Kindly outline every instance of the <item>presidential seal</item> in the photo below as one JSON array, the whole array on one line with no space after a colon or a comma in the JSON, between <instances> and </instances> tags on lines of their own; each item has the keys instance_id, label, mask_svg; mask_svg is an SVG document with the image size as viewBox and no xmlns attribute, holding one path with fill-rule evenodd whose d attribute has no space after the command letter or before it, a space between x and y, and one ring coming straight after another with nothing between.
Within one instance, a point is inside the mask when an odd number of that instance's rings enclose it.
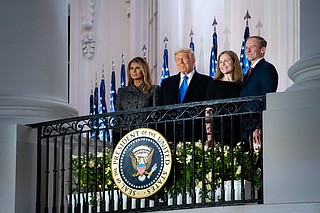
<instances>
[{"instance_id":1,"label":"presidential seal","mask_svg":"<svg viewBox=\"0 0 320 213\"><path fill-rule=\"evenodd\" d=\"M127 133L119 142L115 148L113 153L111 166L113 179L118 188L125 194L134 198L145 198L154 194L162 188L169 176L171 168L172 162L171 150L167 141L159 132L149 128L139 128Z\"/></svg>"}]
</instances>

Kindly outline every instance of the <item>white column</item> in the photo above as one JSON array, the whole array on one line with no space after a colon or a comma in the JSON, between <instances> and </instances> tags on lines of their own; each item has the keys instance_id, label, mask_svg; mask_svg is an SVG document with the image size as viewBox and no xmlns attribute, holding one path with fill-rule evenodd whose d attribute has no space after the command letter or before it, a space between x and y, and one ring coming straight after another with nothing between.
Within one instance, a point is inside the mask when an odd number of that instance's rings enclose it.
<instances>
[{"instance_id":1,"label":"white column","mask_svg":"<svg viewBox=\"0 0 320 213\"><path fill-rule=\"evenodd\" d=\"M0 168L1 190L0 195L1 199L0 204L1 212L35 212L36 167L36 130L15 124L26 124L74 116L78 114L76 110L68 104L68 62L67 5L67 1L53 0L12 0L8 1L1 1L0 12L0 40L1 44L0 59L0 131L1 135L0 142Z\"/></svg>"},{"instance_id":2,"label":"white column","mask_svg":"<svg viewBox=\"0 0 320 213\"><path fill-rule=\"evenodd\" d=\"M300 53L301 59L290 68L288 72L289 77L294 81L293 85L286 90L291 91L314 89L320 89L320 32L319 13L317 9L320 8L320 1L300 1L300 46L301 50Z\"/></svg>"},{"instance_id":3,"label":"white column","mask_svg":"<svg viewBox=\"0 0 320 213\"><path fill-rule=\"evenodd\" d=\"M320 108L320 24L320 14L318 10L320 6L320 1L300 1L300 53L301 59L297 62L289 69L288 74L295 83L283 93L278 93L268 94L267 99L267 109L263 115L263 130L264 154L263 158L264 168L264 204L282 203L319 203L320 199L320 170L320 157L319 153L320 147L319 139L320 137L319 124L320 116L319 112Z\"/></svg>"},{"instance_id":4,"label":"white column","mask_svg":"<svg viewBox=\"0 0 320 213\"><path fill-rule=\"evenodd\" d=\"M37 148L36 141L37 131L29 127L18 125L7 125L5 126L1 126L0 131L1 136L0 141L0 181L0 198L0 212L16 213L20 212L29 213L34 213L36 208L36 195L37 173Z\"/></svg>"},{"instance_id":5,"label":"white column","mask_svg":"<svg viewBox=\"0 0 320 213\"><path fill-rule=\"evenodd\" d=\"M0 27L1 31L0 36L1 43L0 60L0 125L32 123L42 121L74 116L78 114L76 110L67 103L68 99L68 68L67 53L68 49L67 18L67 1L45 0L31 0L25 1L17 0L1 1L0 14Z\"/></svg>"}]
</instances>

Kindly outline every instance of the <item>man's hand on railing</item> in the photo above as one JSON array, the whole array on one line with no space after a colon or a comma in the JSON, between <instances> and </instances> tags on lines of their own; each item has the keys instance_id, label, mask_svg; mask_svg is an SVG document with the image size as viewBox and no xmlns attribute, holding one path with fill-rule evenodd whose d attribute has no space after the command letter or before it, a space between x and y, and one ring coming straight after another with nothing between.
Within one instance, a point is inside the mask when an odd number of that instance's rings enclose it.
<instances>
[{"instance_id":1,"label":"man's hand on railing","mask_svg":"<svg viewBox=\"0 0 320 213\"><path fill-rule=\"evenodd\" d=\"M210 147L213 145L212 142L212 135L211 135L212 133L211 118L210 116L212 115L212 109L211 107L207 107L205 110L205 119L206 133L207 137L206 144L209 148Z\"/></svg>"},{"instance_id":2,"label":"man's hand on railing","mask_svg":"<svg viewBox=\"0 0 320 213\"><path fill-rule=\"evenodd\" d=\"M259 149L261 145L261 130L262 129L258 128L254 130L253 135L253 145L254 149Z\"/></svg>"},{"instance_id":3,"label":"man's hand on railing","mask_svg":"<svg viewBox=\"0 0 320 213\"><path fill-rule=\"evenodd\" d=\"M211 127L211 123L207 123L205 124L206 126L206 133L207 137L206 144L208 147L211 147L212 143L212 137L211 132L212 134Z\"/></svg>"}]
</instances>

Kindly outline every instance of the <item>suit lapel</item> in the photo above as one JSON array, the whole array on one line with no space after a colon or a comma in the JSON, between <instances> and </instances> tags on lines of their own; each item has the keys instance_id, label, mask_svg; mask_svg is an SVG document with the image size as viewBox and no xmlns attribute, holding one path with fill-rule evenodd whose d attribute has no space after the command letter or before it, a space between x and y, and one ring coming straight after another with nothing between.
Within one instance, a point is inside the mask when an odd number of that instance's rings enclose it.
<instances>
[{"instance_id":1,"label":"suit lapel","mask_svg":"<svg viewBox=\"0 0 320 213\"><path fill-rule=\"evenodd\" d=\"M187 93L188 95L188 91L192 91L196 84L197 84L198 78L199 77L197 72L195 72L192 78L188 87Z\"/></svg>"},{"instance_id":2,"label":"suit lapel","mask_svg":"<svg viewBox=\"0 0 320 213\"><path fill-rule=\"evenodd\" d=\"M179 88L180 84L179 86L180 80L180 73L178 73L178 74L174 76L174 84L175 90L178 90L179 92Z\"/></svg>"},{"instance_id":3,"label":"suit lapel","mask_svg":"<svg viewBox=\"0 0 320 213\"><path fill-rule=\"evenodd\" d=\"M243 85L247 82L250 76L249 76L248 72L247 72L244 77ZM254 69L253 69L251 74L252 74Z\"/></svg>"},{"instance_id":4,"label":"suit lapel","mask_svg":"<svg viewBox=\"0 0 320 213\"><path fill-rule=\"evenodd\" d=\"M180 89L179 91L180 83L180 73L176 74L178 75L173 76L173 83L172 87L173 85L172 91L171 91L176 98L177 102L180 103Z\"/></svg>"},{"instance_id":5,"label":"suit lapel","mask_svg":"<svg viewBox=\"0 0 320 213\"><path fill-rule=\"evenodd\" d=\"M252 76L254 72L257 72L255 71L259 70L259 66L261 66L261 65L265 60L263 57L256 65L252 70L252 71L249 76L248 71L244 77L244 80L242 86L243 87L248 81Z\"/></svg>"}]
</instances>

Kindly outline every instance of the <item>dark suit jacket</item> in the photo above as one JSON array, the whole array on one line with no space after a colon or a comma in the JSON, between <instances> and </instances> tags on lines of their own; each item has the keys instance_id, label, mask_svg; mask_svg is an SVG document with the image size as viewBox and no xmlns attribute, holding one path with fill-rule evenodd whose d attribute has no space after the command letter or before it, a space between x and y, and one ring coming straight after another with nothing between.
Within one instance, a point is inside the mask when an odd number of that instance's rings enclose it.
<instances>
[{"instance_id":1,"label":"dark suit jacket","mask_svg":"<svg viewBox=\"0 0 320 213\"><path fill-rule=\"evenodd\" d=\"M268 62L263 58L256 65L252 70L251 74L249 75L245 75L244 79L240 93L240 96L244 97L247 96L252 96L265 95L268 93L272 92L276 92L278 85L278 74L275 67L270 63Z\"/></svg>"},{"instance_id":2,"label":"dark suit jacket","mask_svg":"<svg viewBox=\"0 0 320 213\"><path fill-rule=\"evenodd\" d=\"M206 75L201 74L196 71L195 72L191 80L189 85L183 102L185 103L190 102L205 101L206 99L206 93L207 87L209 82L212 78ZM177 73L179 74L170 77L163 80L161 84L160 95L160 102L159 100L160 105L164 105L175 104L180 103L179 93L180 73Z\"/></svg>"},{"instance_id":3,"label":"dark suit jacket","mask_svg":"<svg viewBox=\"0 0 320 213\"><path fill-rule=\"evenodd\" d=\"M266 95L267 93L276 92L278 84L278 74L275 67L270 63L263 58L256 65L252 70L249 76L247 73L244 77L244 79L240 93L240 96L244 97L249 96L253 96ZM242 125L243 130L244 130L243 134L244 140L248 140L249 136L251 133L249 132L251 127L256 128L261 128L262 124L260 118L253 118L252 121L249 117L248 119L243 119L244 123ZM243 108L250 108L250 103L247 103Z\"/></svg>"},{"instance_id":4,"label":"dark suit jacket","mask_svg":"<svg viewBox=\"0 0 320 213\"><path fill-rule=\"evenodd\" d=\"M169 141L174 141L178 142L183 140L188 141L192 141L192 137L196 141L204 138L204 133L201 127L201 120L194 121L195 129L196 130L192 131L192 127L193 125L192 121L185 121L185 126L180 122L176 123L176 126L171 123L167 123L167 131L163 133ZM207 87L209 82L212 78L208 76L195 72L190 82L187 90L185 95L183 103L191 102L204 101L206 100L206 93ZM180 77L180 73L163 80L161 84L160 95L160 99L159 104L164 105L176 104L180 103L179 90ZM172 132L174 125L176 128L175 132Z\"/></svg>"}]
</instances>

